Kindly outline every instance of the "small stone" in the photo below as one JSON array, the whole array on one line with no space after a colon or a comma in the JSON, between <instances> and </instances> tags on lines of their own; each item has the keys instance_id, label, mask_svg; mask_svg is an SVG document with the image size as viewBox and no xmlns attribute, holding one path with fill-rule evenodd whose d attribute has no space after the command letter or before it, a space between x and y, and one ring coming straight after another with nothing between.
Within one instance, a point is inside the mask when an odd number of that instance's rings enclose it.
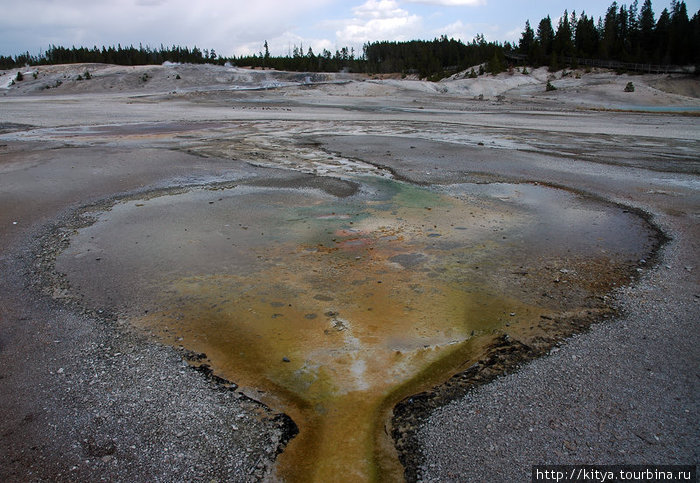
<instances>
[{"instance_id":1,"label":"small stone","mask_svg":"<svg viewBox=\"0 0 700 483\"><path fill-rule=\"evenodd\" d=\"M282 358L282 361L288 363L290 362L290 359L289 358L285 356L285 357Z\"/></svg>"}]
</instances>

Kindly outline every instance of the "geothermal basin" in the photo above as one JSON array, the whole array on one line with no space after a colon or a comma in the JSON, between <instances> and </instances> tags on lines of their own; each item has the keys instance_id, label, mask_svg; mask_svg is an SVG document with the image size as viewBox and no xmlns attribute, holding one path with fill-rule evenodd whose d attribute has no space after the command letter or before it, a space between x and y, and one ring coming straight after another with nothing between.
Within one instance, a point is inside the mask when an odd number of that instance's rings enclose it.
<instances>
[{"instance_id":1,"label":"geothermal basin","mask_svg":"<svg viewBox=\"0 0 700 483\"><path fill-rule=\"evenodd\" d=\"M391 409L403 398L443 381L477 361L497 338L516 334L521 341L546 336L552 324L608 313L603 297L614 287L628 282L635 266L655 248L654 232L644 219L624 208L549 186L525 183L458 184L429 188L375 175L333 180L320 188L300 179L293 185L259 180L156 191L85 210L86 221L56 260L56 270L63 274L83 304L97 311L122 314L134 328L188 352L192 365L206 364L218 377L233 382L247 395L291 416L299 431L277 459L276 474L288 481L369 480L400 479L403 471L390 436Z\"/></svg>"}]
</instances>

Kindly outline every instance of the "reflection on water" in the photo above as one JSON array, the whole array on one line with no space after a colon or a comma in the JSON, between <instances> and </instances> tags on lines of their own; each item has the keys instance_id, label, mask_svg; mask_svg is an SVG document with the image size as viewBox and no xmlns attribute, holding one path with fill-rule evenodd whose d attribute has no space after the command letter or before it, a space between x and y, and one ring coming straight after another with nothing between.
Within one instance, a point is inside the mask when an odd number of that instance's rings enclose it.
<instances>
[{"instance_id":1,"label":"reflection on water","mask_svg":"<svg viewBox=\"0 0 700 483\"><path fill-rule=\"evenodd\" d=\"M445 195L389 180L367 179L361 195L340 199L316 190L241 187L220 191L202 190L119 204L101 215L95 224L80 231L57 264L79 290L95 301L106 304L105 290L117 300L128 301L135 322L175 345L205 353L216 373L237 383L251 395L290 415L301 431L278 459L277 474L288 480L357 480L399 478L402 472L385 428L388 413L397 401L424 386L446 379L464 362L479 357L479 349L508 325L529 325L550 309L508 281L514 267L527 265L533 273L563 257L598 261L621 255L633 258L644 248L645 231L634 217L603 206L582 206L583 200L561 191L529 186L459 187ZM628 248L608 232L610 223L623 223L632 242ZM99 251L100 271L86 270L85 264ZM591 272L580 285L583 291L597 275ZM551 234L554 218L561 227Z\"/></svg>"}]
</instances>

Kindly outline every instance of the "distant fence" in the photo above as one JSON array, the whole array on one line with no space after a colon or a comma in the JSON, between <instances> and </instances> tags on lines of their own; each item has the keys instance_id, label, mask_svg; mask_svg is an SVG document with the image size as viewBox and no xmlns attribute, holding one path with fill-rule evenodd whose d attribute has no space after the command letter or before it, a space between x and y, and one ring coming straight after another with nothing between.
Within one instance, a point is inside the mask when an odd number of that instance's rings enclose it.
<instances>
[{"instance_id":1,"label":"distant fence","mask_svg":"<svg viewBox=\"0 0 700 483\"><path fill-rule=\"evenodd\" d=\"M648 73L656 73L669 74L673 73L682 74L691 74L696 73L694 65L686 67L675 65L661 65L638 63L629 63L616 61L592 59L585 59L570 57L561 57L560 63L570 65L575 63L579 66L586 67L594 67ZM527 61L527 55L509 53L504 55L507 59L519 61Z\"/></svg>"}]
</instances>

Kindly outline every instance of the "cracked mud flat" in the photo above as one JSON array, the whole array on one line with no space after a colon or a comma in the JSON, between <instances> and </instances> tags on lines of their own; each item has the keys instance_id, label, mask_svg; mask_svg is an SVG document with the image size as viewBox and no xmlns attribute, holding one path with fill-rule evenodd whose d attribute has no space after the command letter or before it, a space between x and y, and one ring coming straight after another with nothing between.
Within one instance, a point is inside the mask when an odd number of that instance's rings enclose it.
<instances>
[{"instance_id":1,"label":"cracked mud flat","mask_svg":"<svg viewBox=\"0 0 700 483\"><path fill-rule=\"evenodd\" d=\"M394 113L391 122L354 119L302 120L316 109L308 106L285 121L212 119L212 98L204 109L193 104L192 117L209 117L207 123L191 122L80 125L19 131L4 135L5 202L28 196L11 187L45 183L47 190L30 192L34 206L14 202L5 219L54 228L35 250L39 259L3 257L3 263L18 273L2 286L6 294L21 293L23 271L35 272L31 283L60 301L50 303L30 286L25 310L4 299L9 317L40 320L59 306L105 332L106 343L92 345L86 368L77 361L31 377L78 391L71 399L48 397L42 411L27 398L22 418L5 435L30 435L26 449L11 452L7 475L92 475L100 472L125 477L124 462L145 446L125 443L140 439L155 454L173 454L176 469L198 460L187 474L232 479L399 479L405 467L408 480L417 478L416 466L428 462L414 431L436 407L461 396L473 386L546 351L561 339L604 317L616 317L612 288L634 283L638 271L650 267L662 236L639 208L691 212L697 208L692 153L698 140L684 137L685 121L676 123L677 138L654 138L599 164L598 126L578 118L564 137L549 132L545 145L528 129L520 134L488 121L500 116L498 108L479 127L471 120L457 130L451 122L436 126L434 114ZM166 351L169 344L195 371L173 362L147 368L176 386L163 394L186 394L207 373L230 400L218 406L202 396L213 389L200 388L194 408L171 408L151 381L124 383L114 364L137 352ZM87 423L70 423L62 439L76 442L61 450L52 446L33 430L44 421L59 429L55 414L76 413L88 402L100 409ZM218 437L213 440L187 422L209 408L220 412ZM144 396L145 416L120 414L108 401L123 401L127 394ZM129 475L167 474L157 461L139 461ZM6 252L31 231L6 231L2 239ZM652 149L673 158L672 172L656 164ZM176 424L171 427L147 414L163 409ZM60 344L49 344L48 353L72 360ZM651 135L643 116L633 117L639 132ZM264 430L248 416L256 411L270 424ZM185 440L202 442L199 450L180 447ZM221 462L226 453L235 455L236 466ZM542 150L561 141L557 156ZM19 327L4 338L22 341ZM293 420L275 419L273 411L284 411ZM70 465L53 459L59 454L69 455ZM9 373L6 384L23 385ZM125 349L114 350L118 340L127 341ZM108 426L115 415L121 430ZM5 358L13 345L3 342ZM29 461L42 461L43 471Z\"/></svg>"}]
</instances>

